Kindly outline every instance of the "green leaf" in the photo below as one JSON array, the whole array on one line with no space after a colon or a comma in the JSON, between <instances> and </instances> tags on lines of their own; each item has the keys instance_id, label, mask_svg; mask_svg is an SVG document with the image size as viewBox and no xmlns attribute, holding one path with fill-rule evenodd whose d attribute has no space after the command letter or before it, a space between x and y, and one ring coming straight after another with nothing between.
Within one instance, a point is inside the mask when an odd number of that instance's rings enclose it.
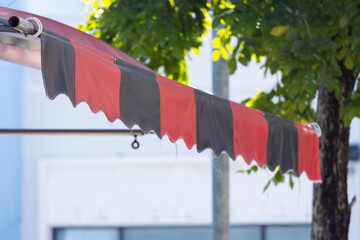
<instances>
[{"instance_id":1,"label":"green leaf","mask_svg":"<svg viewBox=\"0 0 360 240\"><path fill-rule=\"evenodd\" d=\"M293 174L294 173L289 173L289 184L291 189L295 188L294 187Z\"/></svg>"},{"instance_id":2,"label":"green leaf","mask_svg":"<svg viewBox=\"0 0 360 240\"><path fill-rule=\"evenodd\" d=\"M351 122L354 117L360 117L360 94L359 92L355 92L347 98L344 104L340 110L340 113L344 120L346 128L347 127L349 127Z\"/></svg>"},{"instance_id":3,"label":"green leaf","mask_svg":"<svg viewBox=\"0 0 360 240\"><path fill-rule=\"evenodd\" d=\"M306 108L305 99L301 99L299 102L298 108L299 108L300 113L303 113L304 112Z\"/></svg>"},{"instance_id":4,"label":"green leaf","mask_svg":"<svg viewBox=\"0 0 360 240\"><path fill-rule=\"evenodd\" d=\"M170 5L173 7L175 6L174 0L169 0Z\"/></svg>"},{"instance_id":5,"label":"green leaf","mask_svg":"<svg viewBox=\"0 0 360 240\"><path fill-rule=\"evenodd\" d=\"M199 49L197 48L192 48L194 54L198 56L199 54Z\"/></svg>"},{"instance_id":6,"label":"green leaf","mask_svg":"<svg viewBox=\"0 0 360 240\"><path fill-rule=\"evenodd\" d=\"M114 0L101 0L103 4L106 9L110 7L110 6Z\"/></svg>"},{"instance_id":7,"label":"green leaf","mask_svg":"<svg viewBox=\"0 0 360 240\"><path fill-rule=\"evenodd\" d=\"M287 26L280 26L282 25L274 27L273 27L270 32L270 34L276 37L278 37L284 34L288 28Z\"/></svg>"},{"instance_id":8,"label":"green leaf","mask_svg":"<svg viewBox=\"0 0 360 240\"><path fill-rule=\"evenodd\" d=\"M268 181L264 187L263 192L265 192L269 187L271 183L271 181Z\"/></svg>"},{"instance_id":9,"label":"green leaf","mask_svg":"<svg viewBox=\"0 0 360 240\"><path fill-rule=\"evenodd\" d=\"M284 182L284 177L280 172L280 170L277 170L277 171L274 178L273 179L274 184L276 185L280 183Z\"/></svg>"},{"instance_id":10,"label":"green leaf","mask_svg":"<svg viewBox=\"0 0 360 240\"><path fill-rule=\"evenodd\" d=\"M98 0L94 0L92 7L94 9L99 9L102 7L98 4Z\"/></svg>"},{"instance_id":11,"label":"green leaf","mask_svg":"<svg viewBox=\"0 0 360 240\"><path fill-rule=\"evenodd\" d=\"M212 54L212 60L215 62L219 60L221 56L221 54L219 50L214 50Z\"/></svg>"},{"instance_id":12,"label":"green leaf","mask_svg":"<svg viewBox=\"0 0 360 240\"><path fill-rule=\"evenodd\" d=\"M352 70L354 66L353 64L353 60L351 56L350 57L349 55L345 57L345 66L348 70Z\"/></svg>"},{"instance_id":13,"label":"green leaf","mask_svg":"<svg viewBox=\"0 0 360 240\"><path fill-rule=\"evenodd\" d=\"M345 58L346 54L346 48L343 47L338 53L337 56L338 59L341 60Z\"/></svg>"},{"instance_id":14,"label":"green leaf","mask_svg":"<svg viewBox=\"0 0 360 240\"><path fill-rule=\"evenodd\" d=\"M175 46L173 50L173 55L177 58L181 59L182 55L181 54L181 47L177 46Z\"/></svg>"},{"instance_id":15,"label":"green leaf","mask_svg":"<svg viewBox=\"0 0 360 240\"><path fill-rule=\"evenodd\" d=\"M223 58L226 60L229 58L229 55L227 51L224 47L220 47L220 51Z\"/></svg>"},{"instance_id":16,"label":"green leaf","mask_svg":"<svg viewBox=\"0 0 360 240\"><path fill-rule=\"evenodd\" d=\"M256 165L254 165L249 168L250 169L244 170L239 170L236 172L242 173L244 173L251 174L253 171L254 173L258 171L258 166Z\"/></svg>"},{"instance_id":17,"label":"green leaf","mask_svg":"<svg viewBox=\"0 0 360 240\"><path fill-rule=\"evenodd\" d=\"M233 58L229 60L228 63L229 69L229 73L232 74L236 71L237 67L237 64L235 59Z\"/></svg>"},{"instance_id":18,"label":"green leaf","mask_svg":"<svg viewBox=\"0 0 360 240\"><path fill-rule=\"evenodd\" d=\"M339 21L339 24L341 28L344 28L349 22L350 18L347 14L343 16L342 16Z\"/></svg>"},{"instance_id":19,"label":"green leaf","mask_svg":"<svg viewBox=\"0 0 360 240\"><path fill-rule=\"evenodd\" d=\"M234 49L228 42L225 46L228 51L230 52L234 51Z\"/></svg>"},{"instance_id":20,"label":"green leaf","mask_svg":"<svg viewBox=\"0 0 360 240\"><path fill-rule=\"evenodd\" d=\"M256 54L252 54L252 58L256 61L255 62L259 63L263 58L263 56L257 56Z\"/></svg>"},{"instance_id":21,"label":"green leaf","mask_svg":"<svg viewBox=\"0 0 360 240\"><path fill-rule=\"evenodd\" d=\"M214 38L212 41L214 50L215 49L219 49L221 46L221 41L219 37Z\"/></svg>"}]
</instances>

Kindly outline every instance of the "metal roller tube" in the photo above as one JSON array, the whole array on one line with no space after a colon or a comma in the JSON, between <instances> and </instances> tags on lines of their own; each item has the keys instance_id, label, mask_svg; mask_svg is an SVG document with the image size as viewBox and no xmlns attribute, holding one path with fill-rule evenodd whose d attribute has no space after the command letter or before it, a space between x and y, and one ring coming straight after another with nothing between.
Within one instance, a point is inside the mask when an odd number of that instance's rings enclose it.
<instances>
[{"instance_id":1,"label":"metal roller tube","mask_svg":"<svg viewBox=\"0 0 360 240\"><path fill-rule=\"evenodd\" d=\"M13 16L9 18L8 23L10 26L26 35L33 35L37 32L37 28L35 24L30 21L24 19L16 16Z\"/></svg>"}]
</instances>

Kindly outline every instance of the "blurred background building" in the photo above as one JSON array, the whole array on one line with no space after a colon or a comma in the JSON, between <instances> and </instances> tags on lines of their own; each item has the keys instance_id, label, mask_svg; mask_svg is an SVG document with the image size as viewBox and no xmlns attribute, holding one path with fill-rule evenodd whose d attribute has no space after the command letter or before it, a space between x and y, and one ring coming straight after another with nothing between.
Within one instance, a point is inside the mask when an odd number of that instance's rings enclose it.
<instances>
[{"instance_id":1,"label":"blurred background building","mask_svg":"<svg viewBox=\"0 0 360 240\"><path fill-rule=\"evenodd\" d=\"M15 240L89 240L188 239L211 239L211 167L211 154L208 150L198 154L195 149L188 150L182 140L173 145L167 138L160 140L154 135L138 137L141 147L137 150L132 149L133 136L0 136L0 239ZM266 170L250 175L236 172L249 167L239 158L230 166L230 215L232 239L270 240L275 239L309 239L311 230L312 184L304 174L296 182L293 190L286 184L275 187L271 185L268 191L263 193L264 186L273 174ZM0 92L2 115L0 119L0 128L75 128L122 129L126 127L118 120L110 124L103 113L93 114L87 105L82 102L75 110L66 96L60 95L53 102L46 97L40 71L0 60L1 85ZM85 7L81 1L3 0L0 5L41 15L74 26L84 21ZM230 99L237 102L254 95L256 90L265 91L271 89L280 78L276 76L264 76L259 64L252 63L247 67L240 66L235 74L230 79ZM211 91L211 48L209 35L198 56L192 55L189 64L191 85L202 90ZM355 144L350 151L352 160L349 165L349 200L360 192L360 181L359 150L356 144L360 142L359 120L355 119L351 129L351 142ZM352 214L350 228L350 239L359 239L359 204L355 204Z\"/></svg>"}]
</instances>

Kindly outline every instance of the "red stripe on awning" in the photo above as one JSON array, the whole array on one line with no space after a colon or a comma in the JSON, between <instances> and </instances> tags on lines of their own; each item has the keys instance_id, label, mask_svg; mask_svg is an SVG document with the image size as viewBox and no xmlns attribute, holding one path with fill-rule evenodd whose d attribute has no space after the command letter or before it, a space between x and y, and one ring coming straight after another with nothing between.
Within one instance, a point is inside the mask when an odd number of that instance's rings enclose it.
<instances>
[{"instance_id":1,"label":"red stripe on awning","mask_svg":"<svg viewBox=\"0 0 360 240\"><path fill-rule=\"evenodd\" d=\"M115 119L120 117L119 97L121 76L120 68L114 64L114 58L111 56L101 52L97 51L74 41L71 42L75 50L75 77L76 103L78 104L83 101L87 102L93 112L103 111L109 121L113 122Z\"/></svg>"},{"instance_id":2,"label":"red stripe on awning","mask_svg":"<svg viewBox=\"0 0 360 240\"><path fill-rule=\"evenodd\" d=\"M268 129L267 122L264 117L262 112L258 110L254 109L232 102L230 102L233 114L233 120L234 136L234 148L235 158L240 154L249 165L253 159L257 160L258 165L263 166L266 162L267 145Z\"/></svg>"},{"instance_id":3,"label":"red stripe on awning","mask_svg":"<svg viewBox=\"0 0 360 240\"><path fill-rule=\"evenodd\" d=\"M194 93L194 89L156 74L156 78L159 86L160 94L160 105L161 137L167 134L172 142L174 142L180 138L184 139L186 145L190 150L195 143L196 145L196 110Z\"/></svg>"},{"instance_id":4,"label":"red stripe on awning","mask_svg":"<svg viewBox=\"0 0 360 240\"><path fill-rule=\"evenodd\" d=\"M295 122L296 127L298 132L298 177L303 173L301 172L306 172L309 179L315 181L320 181L321 177L319 157L319 147L318 138L316 134L311 127Z\"/></svg>"}]
</instances>

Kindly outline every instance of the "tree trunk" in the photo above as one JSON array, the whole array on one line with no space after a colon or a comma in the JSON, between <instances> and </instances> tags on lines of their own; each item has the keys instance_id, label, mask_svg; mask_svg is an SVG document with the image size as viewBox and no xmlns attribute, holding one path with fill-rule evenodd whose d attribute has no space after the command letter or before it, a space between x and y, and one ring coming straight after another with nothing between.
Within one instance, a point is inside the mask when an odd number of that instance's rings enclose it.
<instances>
[{"instance_id":1,"label":"tree trunk","mask_svg":"<svg viewBox=\"0 0 360 240\"><path fill-rule=\"evenodd\" d=\"M316 116L316 121L320 126L322 130L322 135L319 140L320 150L320 163L322 178L322 183L315 183L313 193L312 239L317 240L323 239L330 240L330 239L343 240L348 239L348 234L351 210L349 206L347 194L347 181L349 148L349 128L345 127L340 115L340 109L344 102L346 97L350 95L354 88L355 80L353 76L353 72L346 69L342 60L339 64L343 74L340 79L342 83L341 95L340 100L336 98L334 92L329 93L324 83L319 89L318 104Z\"/></svg>"}]
</instances>

